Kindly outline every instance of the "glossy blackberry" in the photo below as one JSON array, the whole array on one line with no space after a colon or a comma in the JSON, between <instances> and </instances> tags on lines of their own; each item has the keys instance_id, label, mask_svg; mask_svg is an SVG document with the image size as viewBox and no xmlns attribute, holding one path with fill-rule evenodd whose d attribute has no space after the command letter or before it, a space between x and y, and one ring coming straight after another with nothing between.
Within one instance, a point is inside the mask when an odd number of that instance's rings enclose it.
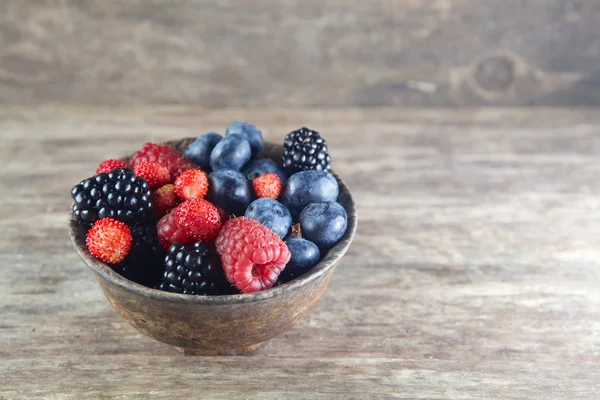
<instances>
[{"instance_id":1,"label":"glossy blackberry","mask_svg":"<svg viewBox=\"0 0 600 400\"><path fill-rule=\"evenodd\" d=\"M236 293L226 279L219 258L214 250L210 248L204 243L199 242L189 246L184 246L180 244L174 244L169 248L164 265L165 269L159 289L166 291L186 294L201 295L215 295Z\"/></svg>"},{"instance_id":2,"label":"glossy blackberry","mask_svg":"<svg viewBox=\"0 0 600 400\"><path fill-rule=\"evenodd\" d=\"M284 151L282 159L282 163L284 168L288 173L292 174L299 171L312 170L317 170L330 171L331 158L328 152L327 142L316 132L304 127L300 129L289 133L286 137L284 143Z\"/></svg>"},{"instance_id":3,"label":"glossy blackberry","mask_svg":"<svg viewBox=\"0 0 600 400\"><path fill-rule=\"evenodd\" d=\"M135 176L133 170L126 168L120 168L107 173L102 173L84 180L74 187L71 192L74 202L72 210L77 219L90 227L96 220L110 217L127 223L130 227L141 221L149 219L151 215L151 193L147 182L142 178Z\"/></svg>"},{"instance_id":4,"label":"glossy blackberry","mask_svg":"<svg viewBox=\"0 0 600 400\"><path fill-rule=\"evenodd\" d=\"M155 287L160 281L164 268L165 253L158 240L156 226L152 221L135 224L131 229L133 240L130 252L124 261L112 267L113 269L128 279L149 287Z\"/></svg>"}]
</instances>

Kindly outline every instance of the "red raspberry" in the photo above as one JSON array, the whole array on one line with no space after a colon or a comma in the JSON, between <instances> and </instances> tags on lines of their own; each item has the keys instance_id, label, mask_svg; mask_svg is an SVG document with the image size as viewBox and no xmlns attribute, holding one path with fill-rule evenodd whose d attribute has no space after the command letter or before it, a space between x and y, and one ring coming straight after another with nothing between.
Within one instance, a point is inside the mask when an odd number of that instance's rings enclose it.
<instances>
[{"instance_id":1,"label":"red raspberry","mask_svg":"<svg viewBox=\"0 0 600 400\"><path fill-rule=\"evenodd\" d=\"M188 200L182 203L173 211L176 215L178 225L181 226L187 235L192 237L198 241L208 242L214 240L218 234L222 224L220 215L216 206L209 202L203 199Z\"/></svg>"},{"instance_id":2,"label":"red raspberry","mask_svg":"<svg viewBox=\"0 0 600 400\"><path fill-rule=\"evenodd\" d=\"M199 168L197 165L187 159L178 151L174 148L167 145L148 142L142 146L142 148L131 157L130 164L134 167L141 162L145 161L152 162L156 162L167 167L173 179L174 179L185 170Z\"/></svg>"},{"instance_id":3,"label":"red raspberry","mask_svg":"<svg viewBox=\"0 0 600 400\"><path fill-rule=\"evenodd\" d=\"M200 170L195 169L185 171L178 176L174 183L178 196L183 200L201 199L207 194L209 182L206 173Z\"/></svg>"},{"instance_id":4,"label":"red raspberry","mask_svg":"<svg viewBox=\"0 0 600 400\"><path fill-rule=\"evenodd\" d=\"M100 163L96 171L96 174L104 173L108 173L115 169L120 168L130 168L129 164L123 161L115 159L109 159Z\"/></svg>"},{"instance_id":5,"label":"red raspberry","mask_svg":"<svg viewBox=\"0 0 600 400\"><path fill-rule=\"evenodd\" d=\"M267 173L259 176L252 181L253 188L257 198L267 198L276 199L278 198L282 188L281 180L276 174L272 173Z\"/></svg>"},{"instance_id":6,"label":"red raspberry","mask_svg":"<svg viewBox=\"0 0 600 400\"><path fill-rule=\"evenodd\" d=\"M155 191L152 195L152 204L155 214L159 218L161 218L168 213L178 205L181 201L176 193L174 184L166 184Z\"/></svg>"},{"instance_id":7,"label":"red raspberry","mask_svg":"<svg viewBox=\"0 0 600 400\"><path fill-rule=\"evenodd\" d=\"M177 243L184 245L192 245L195 241L193 238L186 235L184 231L177 223L175 211L173 211L161 218L157 225L157 230L159 242L160 242L164 249L168 249L172 244Z\"/></svg>"},{"instance_id":8,"label":"red raspberry","mask_svg":"<svg viewBox=\"0 0 600 400\"><path fill-rule=\"evenodd\" d=\"M230 283L235 284L243 293L249 293L271 288L290 259L291 254L285 243L273 232L260 223L245 217L232 218L224 224L216 241L216 249L220 257L227 278Z\"/></svg>"},{"instance_id":9,"label":"red raspberry","mask_svg":"<svg viewBox=\"0 0 600 400\"><path fill-rule=\"evenodd\" d=\"M140 177L146 180L151 190L157 189L171 182L171 175L167 167L155 162L140 162L135 166L134 171L135 175Z\"/></svg>"},{"instance_id":10,"label":"red raspberry","mask_svg":"<svg viewBox=\"0 0 600 400\"><path fill-rule=\"evenodd\" d=\"M131 249L132 241L132 235L130 229L125 223L109 218L104 218L96 222L88 232L86 238L86 244L91 254L98 259L107 263L113 264L117 264L125 259Z\"/></svg>"}]
</instances>

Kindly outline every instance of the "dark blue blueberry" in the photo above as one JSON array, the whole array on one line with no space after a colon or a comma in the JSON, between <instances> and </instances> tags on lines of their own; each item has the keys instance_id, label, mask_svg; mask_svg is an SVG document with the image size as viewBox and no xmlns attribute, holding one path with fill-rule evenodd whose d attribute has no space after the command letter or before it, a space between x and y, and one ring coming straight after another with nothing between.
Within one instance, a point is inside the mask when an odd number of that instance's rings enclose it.
<instances>
[{"instance_id":1,"label":"dark blue blueberry","mask_svg":"<svg viewBox=\"0 0 600 400\"><path fill-rule=\"evenodd\" d=\"M209 188L207 196L208 200L214 204L220 206L227 211L239 216L244 214L244 210L253 201L253 191L247 179L239 172L231 170L218 170L209 174Z\"/></svg>"},{"instance_id":2,"label":"dark blue blueberry","mask_svg":"<svg viewBox=\"0 0 600 400\"><path fill-rule=\"evenodd\" d=\"M294 218L310 203L336 201L339 194L339 186L335 177L329 173L323 171L313 170L309 170L296 173L290 177L283 190L282 197L282 202L291 212Z\"/></svg>"},{"instance_id":3,"label":"dark blue blueberry","mask_svg":"<svg viewBox=\"0 0 600 400\"><path fill-rule=\"evenodd\" d=\"M287 238L285 242L291 254L291 258L287 265L280 275L280 279L286 282L299 276L307 272L318 263L320 256L319 248L312 242L303 238L297 237Z\"/></svg>"},{"instance_id":4,"label":"dark blue blueberry","mask_svg":"<svg viewBox=\"0 0 600 400\"><path fill-rule=\"evenodd\" d=\"M264 149L264 143L261 131L257 129L254 125L241 121L237 121L230 124L226 131L226 135L235 134L240 134L249 141L251 148L252 152L252 156L256 156L260 154Z\"/></svg>"},{"instance_id":5,"label":"dark blue blueberry","mask_svg":"<svg viewBox=\"0 0 600 400\"><path fill-rule=\"evenodd\" d=\"M346 231L347 227L347 214L343 206L336 202L331 201L329 202L310 203L300 214L299 220L304 237L316 244L319 248L324 249L331 247L341 239Z\"/></svg>"},{"instance_id":6,"label":"dark blue blueberry","mask_svg":"<svg viewBox=\"0 0 600 400\"><path fill-rule=\"evenodd\" d=\"M185 157L199 165L202 169L206 170L210 168L210 160L211 154L214 148L221 140L222 136L217 133L210 132L196 138L196 139L187 146L183 153Z\"/></svg>"},{"instance_id":7,"label":"dark blue blueberry","mask_svg":"<svg viewBox=\"0 0 600 400\"><path fill-rule=\"evenodd\" d=\"M217 170L228 169L238 171L251 159L251 150L249 142L242 135L236 134L230 134L221 140L214 148L210 157L210 165L213 170Z\"/></svg>"},{"instance_id":8,"label":"dark blue blueberry","mask_svg":"<svg viewBox=\"0 0 600 400\"><path fill-rule=\"evenodd\" d=\"M245 216L261 223L280 236L282 239L287 235L292 223L292 218L288 209L282 204L276 200L268 198L260 198L251 203L246 210Z\"/></svg>"},{"instance_id":9,"label":"dark blue blueberry","mask_svg":"<svg viewBox=\"0 0 600 400\"><path fill-rule=\"evenodd\" d=\"M273 173L277 174L283 184L287 183L287 174L283 170L278 163L272 160L268 159L256 159L258 160L251 161L248 165L243 171L243 173L249 181L251 181L261 175L269 173Z\"/></svg>"}]
</instances>

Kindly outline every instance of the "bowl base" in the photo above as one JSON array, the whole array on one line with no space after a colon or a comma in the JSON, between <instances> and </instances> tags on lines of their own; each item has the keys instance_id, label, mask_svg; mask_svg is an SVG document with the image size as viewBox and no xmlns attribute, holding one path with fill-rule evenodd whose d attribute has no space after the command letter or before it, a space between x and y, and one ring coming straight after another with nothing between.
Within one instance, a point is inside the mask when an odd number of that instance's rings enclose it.
<instances>
[{"instance_id":1,"label":"bowl base","mask_svg":"<svg viewBox=\"0 0 600 400\"><path fill-rule=\"evenodd\" d=\"M266 346L269 340L259 343L234 349L216 350L208 349L204 349L182 348L177 347L177 349L187 356L230 356L249 355L260 350Z\"/></svg>"}]
</instances>

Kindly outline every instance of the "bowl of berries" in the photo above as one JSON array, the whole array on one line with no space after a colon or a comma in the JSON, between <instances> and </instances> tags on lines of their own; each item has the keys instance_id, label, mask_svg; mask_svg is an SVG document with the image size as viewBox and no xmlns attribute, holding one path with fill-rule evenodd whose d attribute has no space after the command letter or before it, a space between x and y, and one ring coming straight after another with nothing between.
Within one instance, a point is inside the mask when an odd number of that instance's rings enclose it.
<instances>
[{"instance_id":1,"label":"bowl of berries","mask_svg":"<svg viewBox=\"0 0 600 400\"><path fill-rule=\"evenodd\" d=\"M146 335L193 355L234 355L254 351L304 318L316 304L326 289L335 267L350 246L356 230L357 220L354 202L345 183L330 170L331 160L326 142L318 132L303 128L287 134L283 144L265 143L260 130L246 122L233 122L224 136L211 132L200 136L161 143L147 143L130 156L102 161L95 174L72 187L73 201L69 218L69 234L79 256L92 272L108 301L127 322Z\"/></svg>"}]
</instances>

